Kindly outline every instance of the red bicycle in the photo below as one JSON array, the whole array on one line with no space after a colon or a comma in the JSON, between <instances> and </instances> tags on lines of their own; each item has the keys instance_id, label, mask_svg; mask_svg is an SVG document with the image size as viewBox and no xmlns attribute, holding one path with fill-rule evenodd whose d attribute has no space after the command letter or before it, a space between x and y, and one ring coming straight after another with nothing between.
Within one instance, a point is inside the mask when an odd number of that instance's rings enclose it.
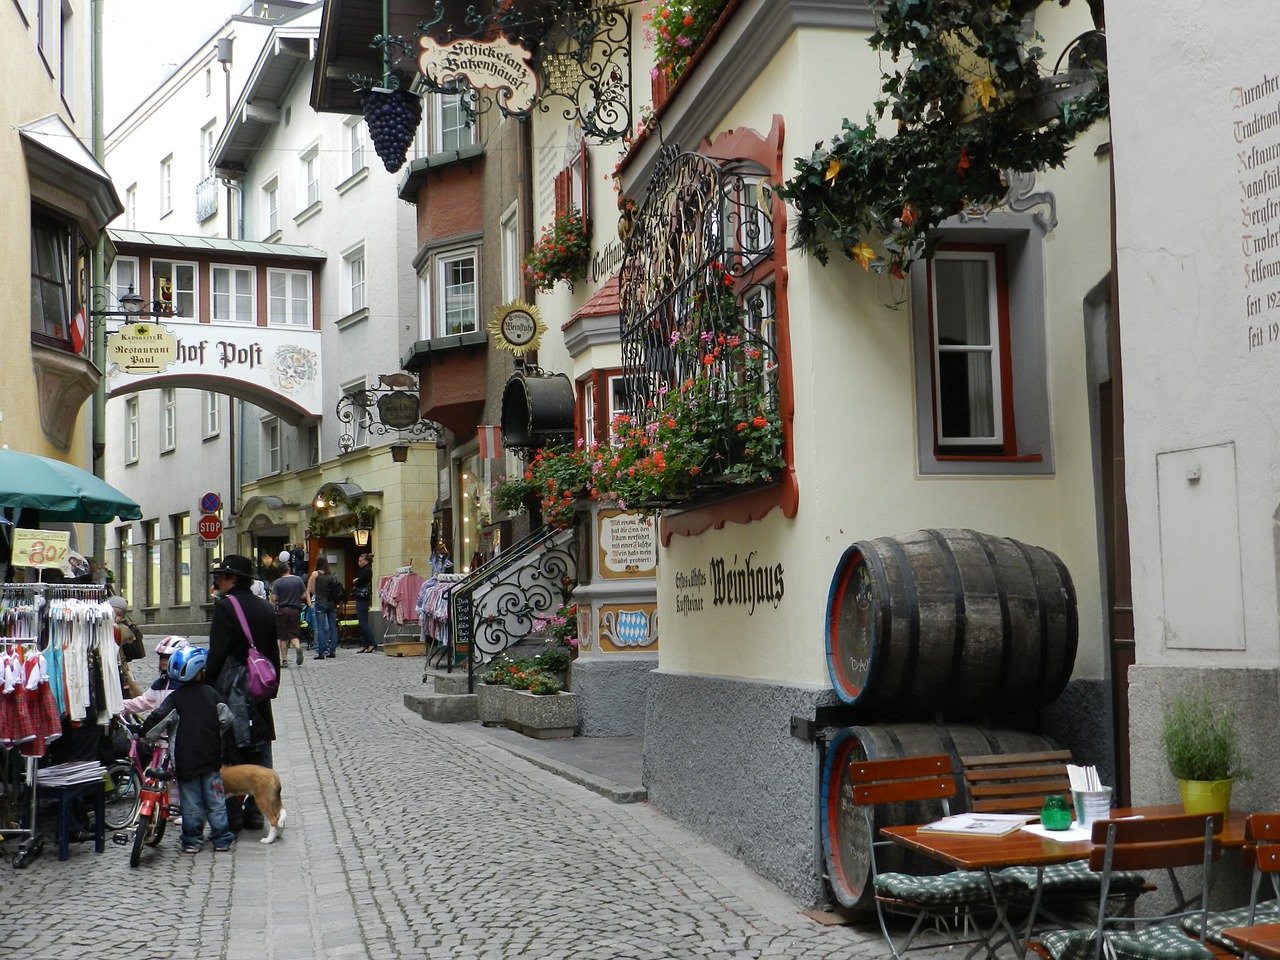
<instances>
[{"instance_id":1,"label":"red bicycle","mask_svg":"<svg viewBox=\"0 0 1280 960\"><path fill-rule=\"evenodd\" d=\"M156 744L148 764L144 768L141 757L137 724L129 723L125 725L131 740L130 757L132 767L128 784L137 783L137 811L133 826L130 866L136 868L140 862L143 846L157 847L162 840L168 821L175 815L170 796L170 788L174 777L168 741L162 740ZM127 831L116 832L114 842L125 846L130 842Z\"/></svg>"}]
</instances>

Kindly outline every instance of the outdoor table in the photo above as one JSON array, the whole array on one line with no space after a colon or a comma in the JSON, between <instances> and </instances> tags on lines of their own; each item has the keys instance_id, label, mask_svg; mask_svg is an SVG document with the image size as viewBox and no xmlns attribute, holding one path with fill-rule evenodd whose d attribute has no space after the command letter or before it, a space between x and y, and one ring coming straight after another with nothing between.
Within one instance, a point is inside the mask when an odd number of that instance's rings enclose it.
<instances>
[{"instance_id":1,"label":"outdoor table","mask_svg":"<svg viewBox=\"0 0 1280 960\"><path fill-rule=\"evenodd\" d=\"M1002 837L983 837L924 832L918 832L919 825L882 827L881 833L891 841L958 869L984 871L1000 923L1009 929L1004 918L1004 906L995 895L990 879L991 871L1013 866L1043 867L1088 858L1093 845L1089 839L1066 842L1045 838L1022 828ZM1218 836L1224 848L1239 848L1244 845L1247 814L1233 813L1227 817ZM1168 816L1184 813L1180 804L1114 809L1112 819L1150 816ZM1040 882L1042 871L1038 871L1036 888L1025 934L1018 945L1019 956L1025 955L1025 944L1034 925L1041 895Z\"/></svg>"},{"instance_id":2,"label":"outdoor table","mask_svg":"<svg viewBox=\"0 0 1280 960\"><path fill-rule=\"evenodd\" d=\"M1280 922L1244 927L1230 928L1223 930L1223 936L1237 944L1251 955L1269 960L1280 960Z\"/></svg>"}]
</instances>

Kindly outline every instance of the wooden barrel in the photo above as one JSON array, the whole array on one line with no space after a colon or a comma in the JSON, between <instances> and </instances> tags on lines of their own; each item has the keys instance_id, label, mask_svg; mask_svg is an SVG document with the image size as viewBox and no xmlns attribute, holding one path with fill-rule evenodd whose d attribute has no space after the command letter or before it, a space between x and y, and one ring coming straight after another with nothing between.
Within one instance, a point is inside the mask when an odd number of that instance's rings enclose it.
<instances>
[{"instance_id":1,"label":"wooden barrel","mask_svg":"<svg viewBox=\"0 0 1280 960\"><path fill-rule=\"evenodd\" d=\"M1041 735L1022 731L962 725L939 726L917 723L851 726L840 731L827 747L821 789L821 821L824 861L829 884L839 903L856 915L864 915L873 910L870 849L862 809L853 804L849 765L865 761L948 754L956 772L957 794L950 804L952 814L969 809L959 757L1034 752L1056 749L1056 743ZM885 826L927 822L944 814L941 801L882 804L874 808L876 833ZM921 875L945 872L945 865L895 845L880 848L877 861L880 872L904 872Z\"/></svg>"},{"instance_id":2,"label":"wooden barrel","mask_svg":"<svg viewBox=\"0 0 1280 960\"><path fill-rule=\"evenodd\" d=\"M1073 670L1078 638L1076 599L1070 575L1058 557L1045 549L971 530L943 529L857 542L844 553L832 582L827 607L826 648L829 671L835 690L844 701L894 717L944 717L947 721L1040 708L1059 697Z\"/></svg>"}]
</instances>

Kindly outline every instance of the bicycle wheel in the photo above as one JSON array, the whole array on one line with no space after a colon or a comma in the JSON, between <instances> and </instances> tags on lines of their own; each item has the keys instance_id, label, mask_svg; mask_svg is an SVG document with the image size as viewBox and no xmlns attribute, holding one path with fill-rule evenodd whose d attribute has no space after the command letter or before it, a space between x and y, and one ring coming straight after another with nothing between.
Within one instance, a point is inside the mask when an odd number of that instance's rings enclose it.
<instances>
[{"instance_id":1,"label":"bicycle wheel","mask_svg":"<svg viewBox=\"0 0 1280 960\"><path fill-rule=\"evenodd\" d=\"M153 812L139 816L136 825L130 859L130 866L135 869L139 864L144 844L151 832L157 814Z\"/></svg>"},{"instance_id":2,"label":"bicycle wheel","mask_svg":"<svg viewBox=\"0 0 1280 960\"><path fill-rule=\"evenodd\" d=\"M161 815L158 810L153 816L153 824L152 835L147 842L149 846L156 847L161 843L168 820L167 815Z\"/></svg>"},{"instance_id":3,"label":"bicycle wheel","mask_svg":"<svg viewBox=\"0 0 1280 960\"><path fill-rule=\"evenodd\" d=\"M111 787L107 795L105 807L105 825L108 830L116 831L125 829L132 825L137 816L141 801L141 778L132 764L121 761L111 764L107 771Z\"/></svg>"}]
</instances>

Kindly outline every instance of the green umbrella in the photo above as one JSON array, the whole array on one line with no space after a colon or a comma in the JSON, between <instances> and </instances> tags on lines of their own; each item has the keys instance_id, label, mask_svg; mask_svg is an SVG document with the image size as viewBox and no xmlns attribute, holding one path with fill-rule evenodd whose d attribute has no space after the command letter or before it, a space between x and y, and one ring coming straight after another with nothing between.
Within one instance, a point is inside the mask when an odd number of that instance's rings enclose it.
<instances>
[{"instance_id":1,"label":"green umbrella","mask_svg":"<svg viewBox=\"0 0 1280 960\"><path fill-rule=\"evenodd\" d=\"M105 523L118 517L122 519L139 519L143 516L138 504L89 472L62 461L0 448L0 508L18 508L39 510L41 519L78 522Z\"/></svg>"}]
</instances>

